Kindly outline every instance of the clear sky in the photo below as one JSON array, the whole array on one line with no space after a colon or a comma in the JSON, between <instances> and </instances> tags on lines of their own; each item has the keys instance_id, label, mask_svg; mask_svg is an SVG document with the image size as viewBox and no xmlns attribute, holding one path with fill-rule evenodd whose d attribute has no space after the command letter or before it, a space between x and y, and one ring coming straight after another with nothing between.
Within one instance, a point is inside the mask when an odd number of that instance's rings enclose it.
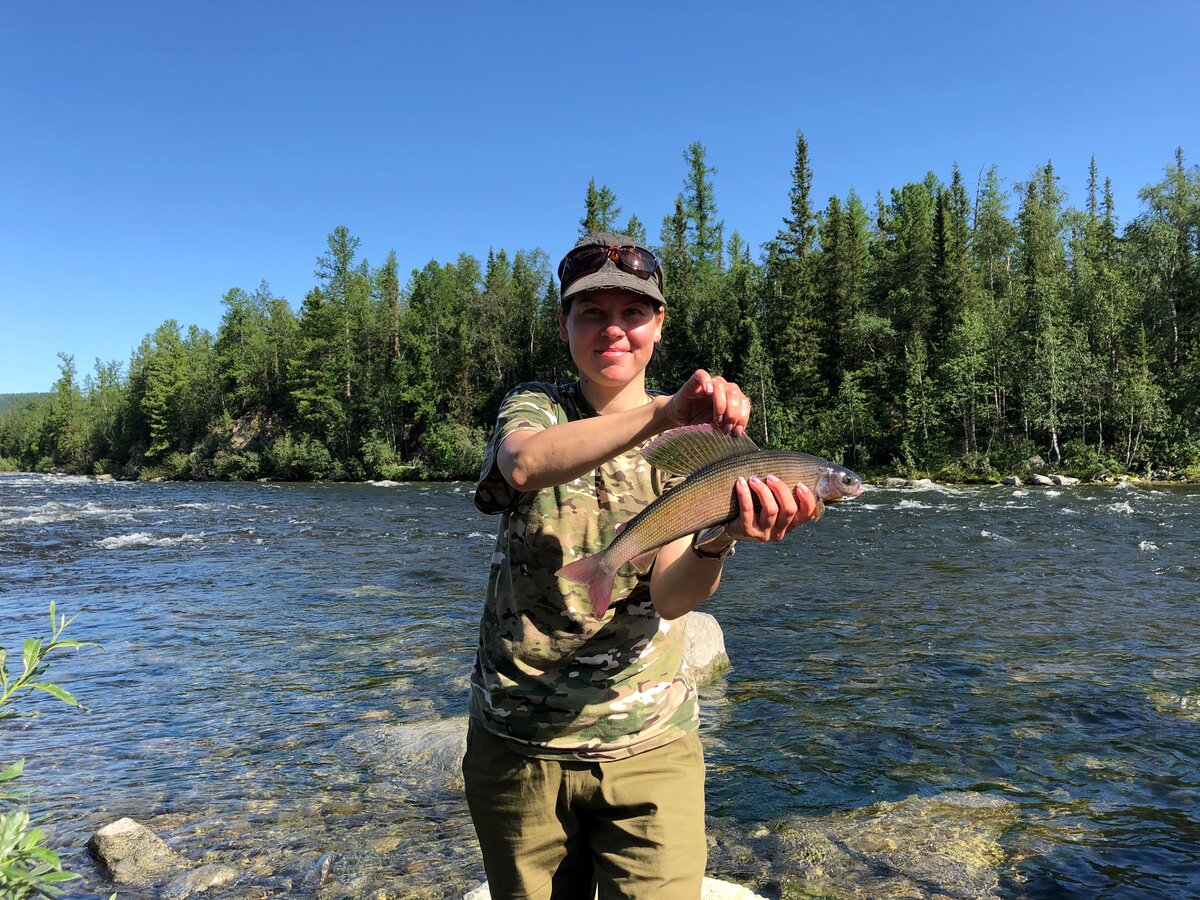
<instances>
[{"instance_id":1,"label":"clear sky","mask_svg":"<svg viewBox=\"0 0 1200 900\"><path fill-rule=\"evenodd\" d=\"M566 3L59 2L5 4L0 55L0 392L47 390L57 376L57 351L73 354L82 374L99 358L126 361L143 336L169 317L216 331L224 291L267 283L298 308L331 229L343 224L361 239L360 254L377 266L395 248L403 272L469 252L544 248L555 261L574 239L589 177L613 188L624 217L636 212L654 239L683 184L683 149L698 139L708 148L720 217L758 251L786 215L796 130L808 138L816 205L853 187L865 199L933 171L946 181L956 161L972 189L981 170L995 164L1009 186L1052 159L1071 201L1082 206L1089 156L1112 181L1122 222L1138 213L1137 190L1159 179L1177 147L1200 159L1200 4L1193 2L881 3Z\"/></svg>"}]
</instances>

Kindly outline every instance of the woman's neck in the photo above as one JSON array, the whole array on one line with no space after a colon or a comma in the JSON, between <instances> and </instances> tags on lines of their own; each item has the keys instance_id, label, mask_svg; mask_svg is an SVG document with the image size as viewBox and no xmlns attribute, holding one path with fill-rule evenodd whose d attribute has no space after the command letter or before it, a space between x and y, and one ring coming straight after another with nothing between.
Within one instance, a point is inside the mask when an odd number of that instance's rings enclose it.
<instances>
[{"instance_id":1,"label":"woman's neck","mask_svg":"<svg viewBox=\"0 0 1200 900\"><path fill-rule=\"evenodd\" d=\"M600 415L621 412L642 406L649 402L646 392L644 378L638 378L623 386L613 387L598 384L581 377L580 388L585 398Z\"/></svg>"}]
</instances>

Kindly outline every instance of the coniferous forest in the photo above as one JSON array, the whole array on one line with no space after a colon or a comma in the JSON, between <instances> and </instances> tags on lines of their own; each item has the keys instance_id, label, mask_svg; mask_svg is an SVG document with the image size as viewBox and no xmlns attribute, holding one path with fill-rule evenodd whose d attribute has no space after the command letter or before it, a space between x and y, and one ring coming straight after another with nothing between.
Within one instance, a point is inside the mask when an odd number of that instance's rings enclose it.
<instances>
[{"instance_id":1,"label":"coniferous forest","mask_svg":"<svg viewBox=\"0 0 1200 900\"><path fill-rule=\"evenodd\" d=\"M681 192L653 244L664 266L668 312L663 346L650 369L655 386L672 389L699 366L737 381L755 403L750 434L762 445L813 451L868 472L974 481L1025 471L1038 456L1046 467L1092 479L1125 472L1200 475L1200 173L1178 149L1158 180L1140 190L1140 208L1119 231L1110 182L1092 164L1082 206L1069 205L1051 162L1010 184L994 168L969 187L957 167L875 196L812 197L807 143L800 134L781 227L759 256L718 217L715 171L698 142L685 150ZM98 360L87 375L65 354L53 389L0 414L0 468L191 479L445 478L475 476L488 430L505 391L522 380L569 380L573 368L557 335L555 257L540 249L490 252L485 262L467 254L402 275L394 252L377 268L357 255L359 239L340 225L332 230L299 309L268 288L228 290L217 334L168 320L146 335L128 362ZM623 230L646 239L646 227L635 217L623 217L614 192L593 182L587 186L578 231Z\"/></svg>"}]
</instances>

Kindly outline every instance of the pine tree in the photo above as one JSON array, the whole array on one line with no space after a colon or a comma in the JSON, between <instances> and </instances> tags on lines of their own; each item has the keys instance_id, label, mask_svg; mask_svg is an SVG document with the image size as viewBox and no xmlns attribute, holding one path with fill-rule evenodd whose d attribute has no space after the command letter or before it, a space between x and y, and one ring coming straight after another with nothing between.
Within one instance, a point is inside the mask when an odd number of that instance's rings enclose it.
<instances>
[{"instance_id":1,"label":"pine tree","mask_svg":"<svg viewBox=\"0 0 1200 900\"><path fill-rule=\"evenodd\" d=\"M817 311L816 276L813 255L817 221L810 201L812 176L808 161L808 148L803 133L798 132L789 201L789 215L784 217L783 226L767 248L766 279L764 286L767 348L775 367L774 378L778 394L788 402L772 429L786 446L810 441L824 407L822 368L822 335Z\"/></svg>"},{"instance_id":2,"label":"pine tree","mask_svg":"<svg viewBox=\"0 0 1200 900\"><path fill-rule=\"evenodd\" d=\"M617 206L615 194L606 184L597 189L594 177L589 182L585 198L585 215L580 219L579 237L585 237L591 234L614 231L621 209Z\"/></svg>"}]
</instances>

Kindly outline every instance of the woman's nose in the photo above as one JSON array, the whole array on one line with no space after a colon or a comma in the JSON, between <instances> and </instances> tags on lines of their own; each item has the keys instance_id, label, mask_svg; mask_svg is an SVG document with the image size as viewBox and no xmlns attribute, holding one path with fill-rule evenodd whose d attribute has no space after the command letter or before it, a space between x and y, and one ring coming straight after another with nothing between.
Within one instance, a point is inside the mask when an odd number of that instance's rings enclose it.
<instances>
[{"instance_id":1,"label":"woman's nose","mask_svg":"<svg viewBox=\"0 0 1200 900\"><path fill-rule=\"evenodd\" d=\"M614 337L620 337L623 333L624 329L618 319L611 319L607 324L604 330L606 335Z\"/></svg>"}]
</instances>

